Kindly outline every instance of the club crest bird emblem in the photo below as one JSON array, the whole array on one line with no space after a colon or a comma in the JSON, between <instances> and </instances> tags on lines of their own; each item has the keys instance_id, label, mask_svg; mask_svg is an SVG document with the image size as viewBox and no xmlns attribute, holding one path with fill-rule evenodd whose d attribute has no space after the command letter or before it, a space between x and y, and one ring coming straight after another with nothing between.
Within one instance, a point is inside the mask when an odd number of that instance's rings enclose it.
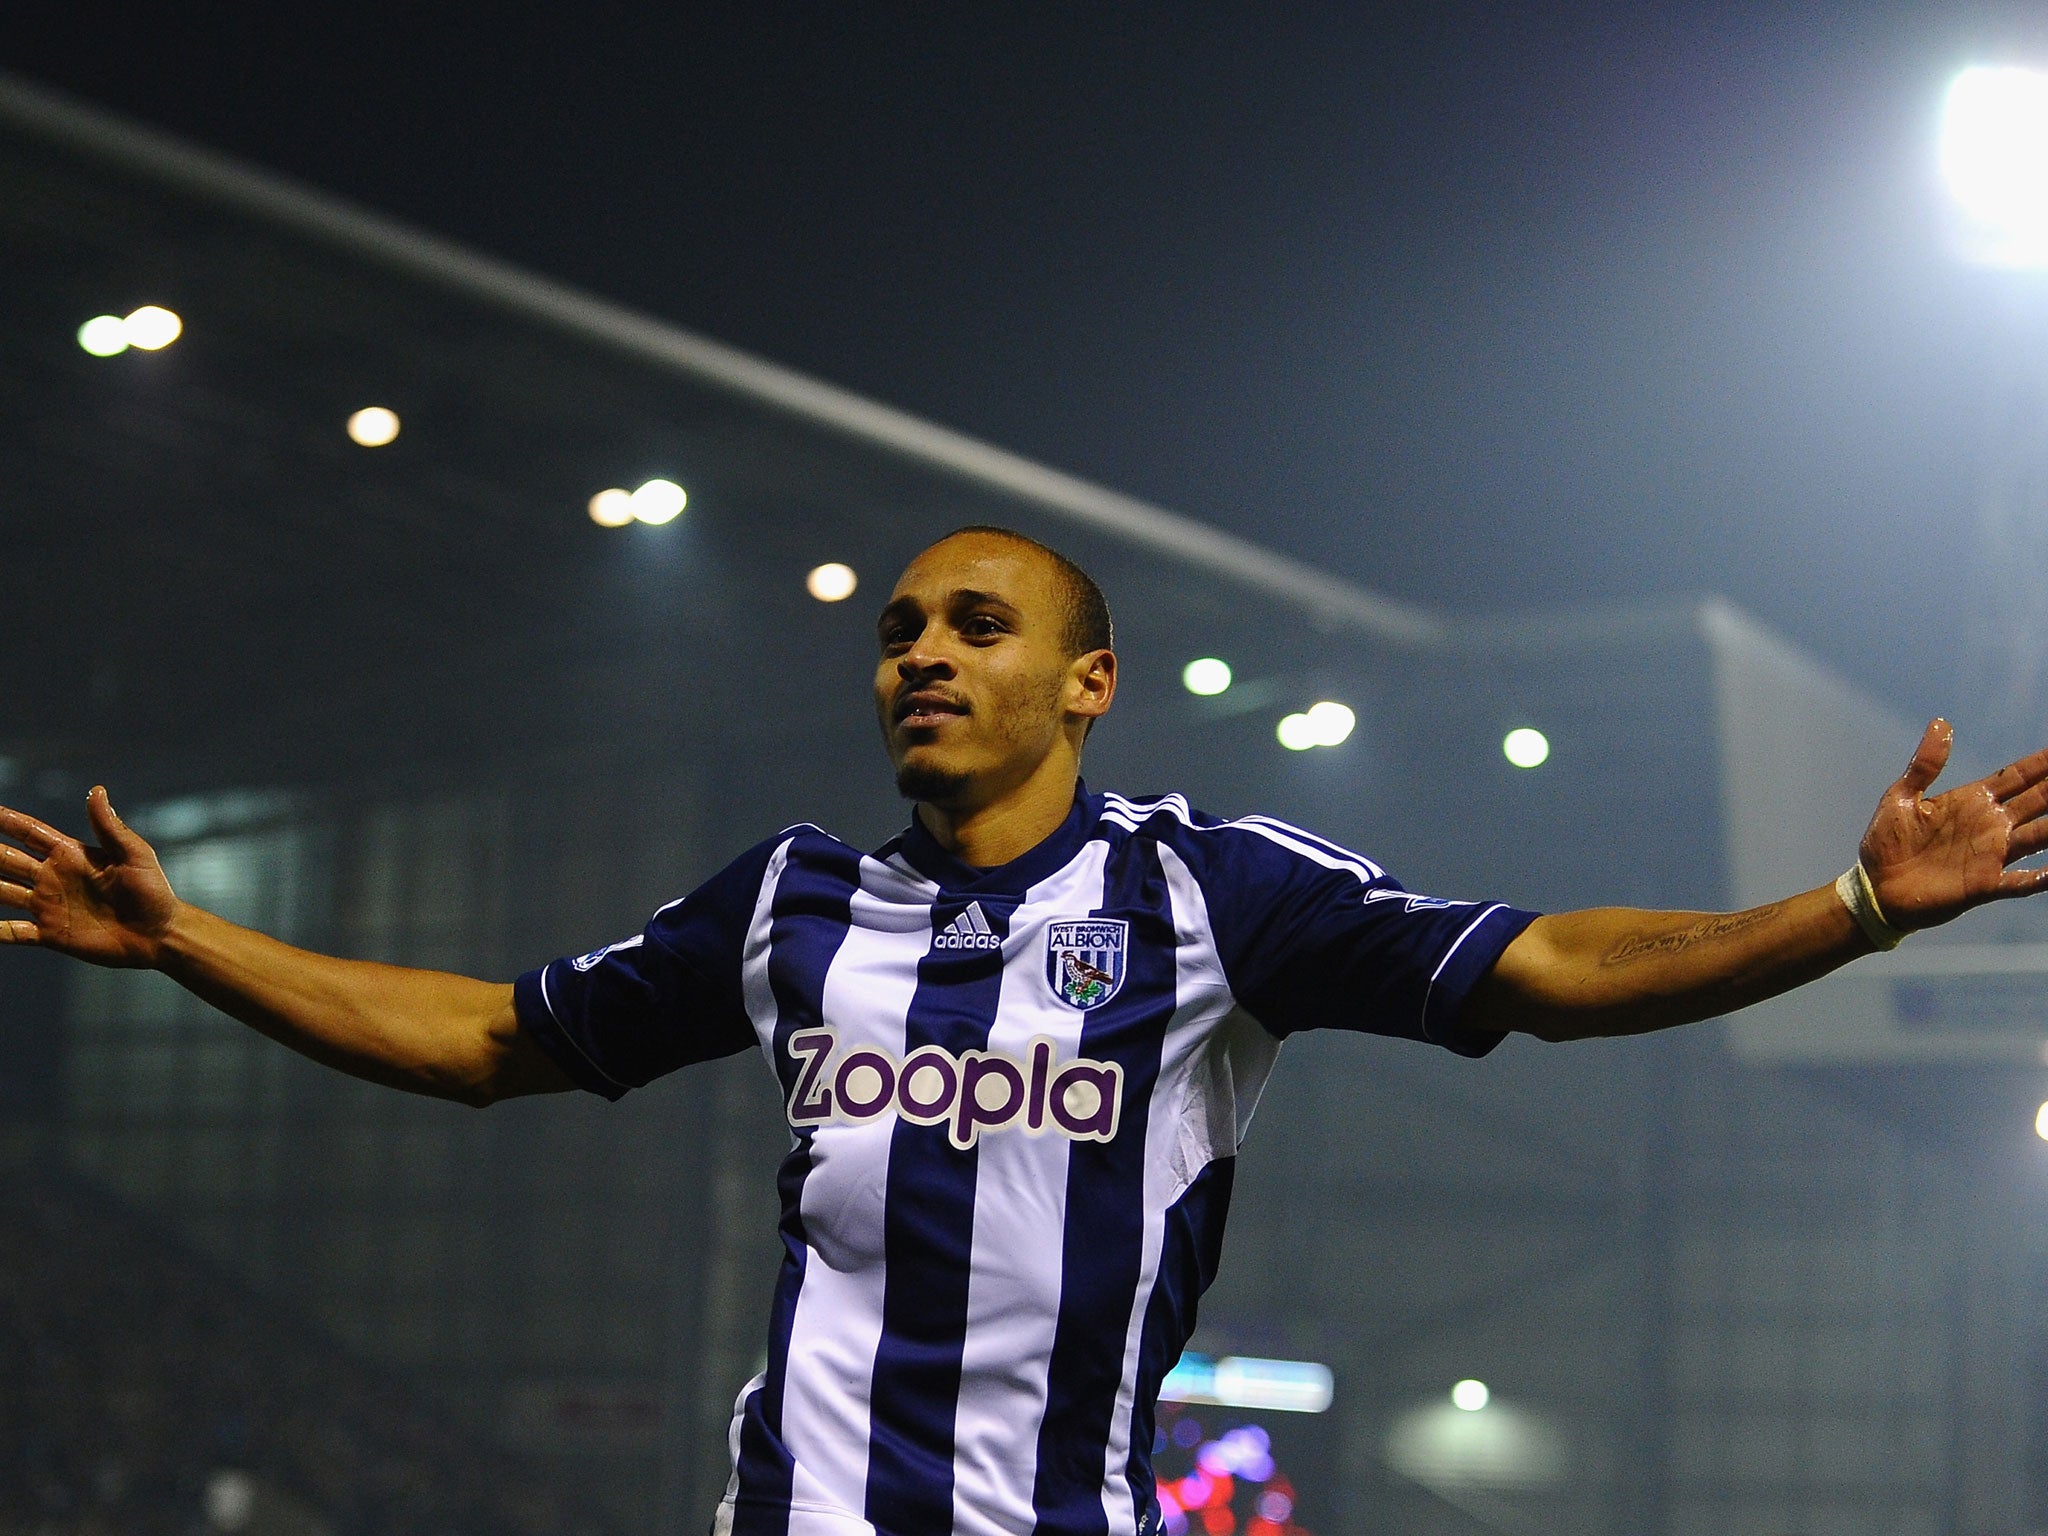
<instances>
[{"instance_id":1,"label":"club crest bird emblem","mask_svg":"<svg viewBox=\"0 0 2048 1536\"><path fill-rule=\"evenodd\" d=\"M1125 977L1129 922L1118 918L1059 919L1048 924L1046 974L1051 990L1060 1001L1082 1012L1102 1005L1116 995Z\"/></svg>"}]
</instances>

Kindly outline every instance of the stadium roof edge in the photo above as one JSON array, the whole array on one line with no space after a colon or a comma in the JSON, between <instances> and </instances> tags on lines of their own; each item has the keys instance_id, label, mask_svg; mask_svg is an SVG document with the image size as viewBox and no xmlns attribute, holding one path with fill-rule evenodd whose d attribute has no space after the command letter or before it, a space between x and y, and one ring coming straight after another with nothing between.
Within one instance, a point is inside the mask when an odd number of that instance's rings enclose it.
<instances>
[{"instance_id":1,"label":"stadium roof edge","mask_svg":"<svg viewBox=\"0 0 2048 1536\"><path fill-rule=\"evenodd\" d=\"M1078 523L1149 548L1306 610L1324 622L1362 631L1380 640L1413 646L1440 643L1449 636L1445 620L1424 609L1386 598L1244 539L694 333L577 290L284 178L0 71L0 121L406 272L917 462L1001 492Z\"/></svg>"}]
</instances>

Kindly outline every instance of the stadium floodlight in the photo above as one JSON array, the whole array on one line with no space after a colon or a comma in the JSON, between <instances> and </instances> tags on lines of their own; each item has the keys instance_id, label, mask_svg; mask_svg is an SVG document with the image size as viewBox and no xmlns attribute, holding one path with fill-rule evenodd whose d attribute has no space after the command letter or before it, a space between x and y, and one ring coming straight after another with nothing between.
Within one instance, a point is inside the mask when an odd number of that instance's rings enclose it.
<instances>
[{"instance_id":1,"label":"stadium floodlight","mask_svg":"<svg viewBox=\"0 0 2048 1536\"><path fill-rule=\"evenodd\" d=\"M1944 100L1940 143L1940 166L1949 188L1968 224L1962 232L1965 255L1983 264L2004 267L2048 267L2048 71L2008 65L1970 67L1955 77Z\"/></svg>"},{"instance_id":2,"label":"stadium floodlight","mask_svg":"<svg viewBox=\"0 0 2048 1536\"><path fill-rule=\"evenodd\" d=\"M857 575L850 566L839 562L827 562L812 569L806 576L806 588L810 595L821 602L836 603L852 595L857 586Z\"/></svg>"},{"instance_id":3,"label":"stadium floodlight","mask_svg":"<svg viewBox=\"0 0 2048 1536\"><path fill-rule=\"evenodd\" d=\"M1356 724L1355 712L1343 704L1326 700L1317 703L1304 712L1286 715L1276 725L1276 736L1282 746L1293 751L1302 751L1317 747L1333 747L1348 739Z\"/></svg>"},{"instance_id":4,"label":"stadium floodlight","mask_svg":"<svg viewBox=\"0 0 2048 1536\"><path fill-rule=\"evenodd\" d=\"M133 311L123 319L124 336L130 346L147 351L156 351L168 346L182 334L182 321L176 313L159 306L147 305Z\"/></svg>"},{"instance_id":5,"label":"stadium floodlight","mask_svg":"<svg viewBox=\"0 0 2048 1536\"><path fill-rule=\"evenodd\" d=\"M1527 726L1509 731L1502 741L1502 751L1508 762L1517 768L1532 769L1542 765L1550 754L1550 744L1542 731Z\"/></svg>"},{"instance_id":6,"label":"stadium floodlight","mask_svg":"<svg viewBox=\"0 0 2048 1536\"><path fill-rule=\"evenodd\" d=\"M686 507L688 498L684 489L673 481L657 478L645 482L631 494L632 517L649 526L661 526L673 521Z\"/></svg>"},{"instance_id":7,"label":"stadium floodlight","mask_svg":"<svg viewBox=\"0 0 2048 1536\"><path fill-rule=\"evenodd\" d=\"M1305 713L1293 713L1285 716L1276 724L1276 737L1282 746L1291 751L1305 751L1319 744L1315 728Z\"/></svg>"},{"instance_id":8,"label":"stadium floodlight","mask_svg":"<svg viewBox=\"0 0 2048 1536\"><path fill-rule=\"evenodd\" d=\"M1187 692L1200 696L1213 696L1222 694L1232 685L1233 673L1227 662L1213 657L1203 657L1191 661L1183 668L1182 679Z\"/></svg>"},{"instance_id":9,"label":"stadium floodlight","mask_svg":"<svg viewBox=\"0 0 2048 1536\"><path fill-rule=\"evenodd\" d=\"M624 527L635 520L631 494L622 488L615 487L599 491L588 502L588 512L591 519L600 526L610 528Z\"/></svg>"},{"instance_id":10,"label":"stadium floodlight","mask_svg":"<svg viewBox=\"0 0 2048 1536\"><path fill-rule=\"evenodd\" d=\"M1456 1408L1468 1412L1476 1412L1486 1407L1491 1397L1490 1389L1481 1381L1470 1378L1458 1381L1451 1390L1451 1401Z\"/></svg>"},{"instance_id":11,"label":"stadium floodlight","mask_svg":"<svg viewBox=\"0 0 2048 1536\"><path fill-rule=\"evenodd\" d=\"M2048 1141L2048 1103L2043 1103L2037 1113L2035 1121L2035 1127L2037 1135Z\"/></svg>"},{"instance_id":12,"label":"stadium floodlight","mask_svg":"<svg viewBox=\"0 0 2048 1536\"><path fill-rule=\"evenodd\" d=\"M126 324L121 317L110 315L99 315L83 323L77 331L77 340L82 349L95 357L110 357L126 351L130 345Z\"/></svg>"},{"instance_id":13,"label":"stadium floodlight","mask_svg":"<svg viewBox=\"0 0 2048 1536\"><path fill-rule=\"evenodd\" d=\"M399 435L400 421L396 413L385 407L374 406L361 409L351 414L347 421L347 433L354 442L364 447L377 447L389 444Z\"/></svg>"},{"instance_id":14,"label":"stadium floodlight","mask_svg":"<svg viewBox=\"0 0 2048 1536\"><path fill-rule=\"evenodd\" d=\"M1350 708L1340 703L1325 700L1314 704L1306 713L1306 720L1315 733L1315 744L1328 747L1338 746L1347 739L1355 728L1356 716Z\"/></svg>"}]
</instances>

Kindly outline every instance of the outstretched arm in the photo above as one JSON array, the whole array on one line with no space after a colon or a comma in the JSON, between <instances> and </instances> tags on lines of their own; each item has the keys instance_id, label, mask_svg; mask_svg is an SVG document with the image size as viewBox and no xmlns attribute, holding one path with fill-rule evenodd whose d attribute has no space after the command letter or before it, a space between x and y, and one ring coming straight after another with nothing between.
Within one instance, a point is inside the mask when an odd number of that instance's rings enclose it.
<instances>
[{"instance_id":1,"label":"outstretched arm","mask_svg":"<svg viewBox=\"0 0 2048 1536\"><path fill-rule=\"evenodd\" d=\"M520 1094L565 1090L573 1084L518 1027L510 987L445 973L333 958L296 948L229 922L176 898L151 847L116 815L103 788L93 789L87 807L100 846L91 848L22 813L0 806L0 833L20 846L0 842L0 906L28 914L0 921L0 944L36 945L104 966L158 969L225 1012L322 1063L394 1087L477 1105Z\"/></svg>"},{"instance_id":2,"label":"outstretched arm","mask_svg":"<svg viewBox=\"0 0 2048 1536\"><path fill-rule=\"evenodd\" d=\"M1876 947L1832 885L1732 915L1608 908L1540 917L1512 943L1467 1003L1466 1019L1480 1029L1519 1030L1552 1040L1631 1034L1718 1016L1816 979ZM1926 795L1949 757L1953 733L1946 721L1932 721L1905 773L1884 793L1860 845L1859 858L1886 922L1902 932L1935 926L1985 902L2028 895L2048 887L2048 870L2013 870L2010 865L2048 846L2048 749L1939 796Z\"/></svg>"}]
</instances>

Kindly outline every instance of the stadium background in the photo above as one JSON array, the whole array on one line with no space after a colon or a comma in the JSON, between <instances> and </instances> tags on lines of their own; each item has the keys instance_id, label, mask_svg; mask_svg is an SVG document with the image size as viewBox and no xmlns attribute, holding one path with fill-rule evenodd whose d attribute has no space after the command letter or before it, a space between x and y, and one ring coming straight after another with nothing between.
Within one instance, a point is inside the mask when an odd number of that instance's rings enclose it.
<instances>
[{"instance_id":1,"label":"stadium background","mask_svg":"<svg viewBox=\"0 0 2048 1536\"><path fill-rule=\"evenodd\" d=\"M1596 902L1713 907L1832 876L1913 730L1725 603L1468 622L1383 600L1233 540L10 82L0 89L0 240L8 281L0 407L10 624L0 794L66 825L100 777L161 846L182 894L285 937L336 951L496 976L621 935L738 849L797 816L871 844L898 824L866 712L870 598L923 542L961 522L1009 523L1073 553L1102 580L1118 616L1125 690L1088 756L1094 782L1284 816L1371 851L1413 887L1551 908ZM2048 1523L2041 1165L2027 1122L2041 1079L2034 1021L1846 1037L1824 1008L1768 1040L1717 1026L1611 1046L1510 1045L1479 1066L1382 1041L1314 1037L1291 1045L1246 1149L1225 1263L1196 1343L1210 1352L1327 1362L1337 1385L1326 1415L1274 1422L1311 1531L1997 1532ZM767 1075L749 1058L673 1078L622 1103L520 1102L477 1115L324 1074L146 976L85 973L11 954L0 1000L5 1159L0 1518L19 1530L666 1531L696 1528L724 1477L723 1421L757 1354L774 1258L772 1167L783 1139ZM162 353L90 358L72 338L81 317L149 300L178 311L186 333ZM689 487L689 510L667 527L598 528L583 511L592 491L661 474ZM1359 725L1340 748L1282 752L1273 721L1322 697L1350 704ZM2037 918L1982 914L1956 943L2027 949ZM400 411L399 439L365 451L339 425L369 402ZM1227 657L1239 681L1208 700L1179 685L1192 656ZM814 602L804 573L834 559L862 576L853 601ZM1459 1378L1484 1378L1495 1401L1429 1439ZM1498 746L1520 724L1548 733L1551 760L1525 773Z\"/></svg>"}]
</instances>

